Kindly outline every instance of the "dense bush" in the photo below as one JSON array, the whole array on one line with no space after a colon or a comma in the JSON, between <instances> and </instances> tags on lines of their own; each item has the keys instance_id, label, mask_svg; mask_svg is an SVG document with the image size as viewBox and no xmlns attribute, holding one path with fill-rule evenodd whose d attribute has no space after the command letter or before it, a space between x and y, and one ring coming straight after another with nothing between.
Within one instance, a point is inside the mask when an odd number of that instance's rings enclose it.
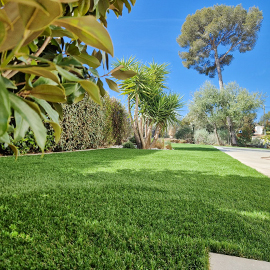
<instances>
[{"instance_id":1,"label":"dense bush","mask_svg":"<svg viewBox=\"0 0 270 270\"><path fill-rule=\"evenodd\" d=\"M63 113L64 117L60 123L62 130L61 138L58 144L55 144L53 133L53 129L48 125L46 125L48 135L45 147L45 151L67 151L94 148L116 144L122 144L123 140L130 136L131 128L127 113L123 105L116 99L106 95L103 99L103 107L97 104L87 97L84 98L81 102L70 105L63 105ZM28 153L41 152L35 141L33 131L29 130L24 138L16 143L14 143L22 154ZM14 153L8 148L6 148L4 144L0 144L0 154L8 155Z\"/></svg>"},{"instance_id":2,"label":"dense bush","mask_svg":"<svg viewBox=\"0 0 270 270\"><path fill-rule=\"evenodd\" d=\"M230 136L229 132L227 128L222 129L218 130L218 135L223 145L229 144Z\"/></svg>"},{"instance_id":3,"label":"dense bush","mask_svg":"<svg viewBox=\"0 0 270 270\"><path fill-rule=\"evenodd\" d=\"M262 148L264 147L264 143L263 139L259 138L254 138L254 140L253 138L249 144L248 142L248 146Z\"/></svg>"},{"instance_id":4,"label":"dense bush","mask_svg":"<svg viewBox=\"0 0 270 270\"><path fill-rule=\"evenodd\" d=\"M29 129L26 133L24 138L17 142L14 142L12 139L11 141L19 150L21 154L30 153L37 153L41 152L39 147L36 143L33 131ZM53 129L51 128L49 124L44 124L47 129L47 138L46 143L44 149L44 151L49 151L55 146L55 142L53 133L54 133ZM7 155L11 155L13 154L12 150L8 147L4 146L6 145L2 143L0 145L0 154Z\"/></svg>"},{"instance_id":5,"label":"dense bush","mask_svg":"<svg viewBox=\"0 0 270 270\"><path fill-rule=\"evenodd\" d=\"M54 150L66 151L87 149L90 148L96 148L102 145L104 138L103 131L105 126L104 113L100 105L97 104L86 96L81 102L75 104L63 106L63 113L64 117L60 124L62 128L62 132L60 141L54 148Z\"/></svg>"},{"instance_id":6,"label":"dense bush","mask_svg":"<svg viewBox=\"0 0 270 270\"><path fill-rule=\"evenodd\" d=\"M210 133L205 129L199 129L201 130L196 130L194 134L194 139L196 144L200 144L211 145L216 144L216 139L214 133Z\"/></svg>"},{"instance_id":7,"label":"dense bush","mask_svg":"<svg viewBox=\"0 0 270 270\"><path fill-rule=\"evenodd\" d=\"M196 130L194 134L194 139L196 144L207 144L208 142L209 133L208 132L206 129L199 129L201 130Z\"/></svg>"},{"instance_id":8,"label":"dense bush","mask_svg":"<svg viewBox=\"0 0 270 270\"><path fill-rule=\"evenodd\" d=\"M114 98L110 98L107 94L103 99L105 119L105 125L103 129L104 139L103 144L106 145L111 145L115 144L117 145L121 145L124 139L128 138L131 134L131 127L130 122L128 116L128 114L123 106L120 101Z\"/></svg>"},{"instance_id":9,"label":"dense bush","mask_svg":"<svg viewBox=\"0 0 270 270\"><path fill-rule=\"evenodd\" d=\"M131 141L129 141L123 144L123 148L127 148L134 149L136 148L134 145Z\"/></svg>"},{"instance_id":10,"label":"dense bush","mask_svg":"<svg viewBox=\"0 0 270 270\"><path fill-rule=\"evenodd\" d=\"M192 134L193 132L191 127L187 125L183 126L181 126L177 131L175 135L175 138L178 139L182 139L186 140L187 139L191 139L193 134Z\"/></svg>"}]
</instances>

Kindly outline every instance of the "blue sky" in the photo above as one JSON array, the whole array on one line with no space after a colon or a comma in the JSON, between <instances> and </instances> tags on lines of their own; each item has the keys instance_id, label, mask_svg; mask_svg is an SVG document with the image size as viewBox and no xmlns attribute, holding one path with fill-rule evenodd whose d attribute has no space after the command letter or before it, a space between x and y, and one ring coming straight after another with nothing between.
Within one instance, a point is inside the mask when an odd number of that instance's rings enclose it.
<instances>
[{"instance_id":1,"label":"blue sky","mask_svg":"<svg viewBox=\"0 0 270 270\"><path fill-rule=\"evenodd\" d=\"M108 19L108 30L113 41L115 54L113 59L133 56L145 63L151 62L153 59L158 63L166 63L170 64L169 68L171 72L168 79L168 86L172 92L179 93L183 98L185 105L180 115L185 115L188 111L187 105L192 98L192 93L199 89L205 81L209 80L218 87L218 80L217 76L213 79L201 74L194 70L184 68L178 53L180 48L175 39L181 34L181 28L188 14L193 14L199 9L212 6L216 4L222 4L235 6L241 2L230 0L225 1L199 0L186 1L178 0L163 1L151 0L138 0L129 14L125 11L122 17L117 18L113 13L109 14ZM264 18L256 46L251 52L242 53L234 52L234 59L230 65L224 68L223 75L224 84L235 81L242 87L246 88L251 92L260 92L267 95L265 106L266 112L270 111L270 66L269 62L270 28L270 0L244 0L241 5L246 9L255 6L262 10ZM124 99L111 91L109 95ZM263 111L261 108L258 112L258 118L262 115Z\"/></svg>"}]
</instances>

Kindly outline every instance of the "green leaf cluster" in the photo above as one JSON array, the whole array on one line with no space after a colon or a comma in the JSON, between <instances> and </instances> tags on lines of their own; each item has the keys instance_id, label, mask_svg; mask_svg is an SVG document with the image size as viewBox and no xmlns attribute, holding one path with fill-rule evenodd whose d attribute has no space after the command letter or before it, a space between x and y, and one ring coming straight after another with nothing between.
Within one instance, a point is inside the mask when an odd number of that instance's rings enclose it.
<instances>
[{"instance_id":1,"label":"green leaf cluster","mask_svg":"<svg viewBox=\"0 0 270 270\"><path fill-rule=\"evenodd\" d=\"M133 130L135 134L136 141L139 148L148 148L153 147L161 131L165 129L169 125L177 122L178 111L183 107L182 98L177 94L166 92L167 88L166 83L167 76L169 73L168 64L160 64L153 62L148 65L143 64L131 56L128 60L122 59L114 63L115 68L123 66L127 69L136 73L136 75L124 80L120 85L120 89L122 90L122 94L128 97L129 115L132 122ZM151 143L152 129L155 129L154 142Z\"/></svg>"},{"instance_id":2,"label":"green leaf cluster","mask_svg":"<svg viewBox=\"0 0 270 270\"><path fill-rule=\"evenodd\" d=\"M50 123L55 131L55 138L57 142L60 138L61 128L58 121L62 118L62 104L72 104L81 101L87 93L93 101L101 105L101 97L105 95L105 89L98 73L97 68L102 65L108 69L109 63L109 55L113 56L113 44L107 29L107 13L111 10L118 16L122 15L124 5L131 12L131 6L135 4L136 0L33 0L29 1L23 0L3 0L0 5L0 55L1 59L0 72L0 142L12 147L17 157L18 152L11 142L12 138L16 141L24 137L29 127L33 130L36 142L43 152L46 140L46 129L43 123ZM122 78L127 78L135 74L119 69L107 73L106 75L119 77L118 73L122 73ZM111 80L107 79L108 86L114 91L118 91L117 85ZM94 47L90 54L88 46Z\"/></svg>"},{"instance_id":3,"label":"green leaf cluster","mask_svg":"<svg viewBox=\"0 0 270 270\"><path fill-rule=\"evenodd\" d=\"M256 111L264 104L263 96L259 93L250 93L247 89L240 87L237 83L233 82L226 84L221 92L218 88L209 82L206 82L200 89L193 94L193 98L189 105L189 112L188 117L191 122L196 125L196 128L206 128L210 131L217 129L221 129L225 127L230 130L229 124L227 121L227 117L231 118L233 124L233 128L236 132L241 129L247 129L247 122L250 122L248 132L250 137L252 126L256 117Z\"/></svg>"}]
</instances>

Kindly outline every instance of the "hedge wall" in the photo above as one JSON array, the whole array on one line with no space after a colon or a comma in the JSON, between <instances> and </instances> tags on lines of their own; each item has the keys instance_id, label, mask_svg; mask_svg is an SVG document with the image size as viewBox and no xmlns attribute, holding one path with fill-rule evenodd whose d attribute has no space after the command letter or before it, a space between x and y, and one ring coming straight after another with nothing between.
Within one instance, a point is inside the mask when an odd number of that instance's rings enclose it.
<instances>
[{"instance_id":1,"label":"hedge wall","mask_svg":"<svg viewBox=\"0 0 270 270\"><path fill-rule=\"evenodd\" d=\"M63 113L64 117L60 124L62 128L61 138L59 142L53 149L55 151L64 151L79 150L91 148L96 148L102 145L102 141L104 140L103 131L105 124L104 113L101 107L86 96L81 102L75 104L63 106Z\"/></svg>"},{"instance_id":2,"label":"hedge wall","mask_svg":"<svg viewBox=\"0 0 270 270\"><path fill-rule=\"evenodd\" d=\"M63 113L64 117L60 123L62 130L61 138L58 144L55 144L52 134L53 132L50 126L47 126L48 132L47 141L45 151L68 151L95 148L117 144L122 144L123 140L130 136L131 132L131 128L127 113L124 107L118 99L111 98L107 94L103 99L103 106L98 105L86 96L83 100L78 103L70 105L63 105ZM29 153L40 152L39 148L36 144L34 139L33 132L29 130L26 135L25 138L15 144L22 154ZM13 153L9 148L5 148L4 144L0 144L0 154L8 155Z\"/></svg>"}]
</instances>

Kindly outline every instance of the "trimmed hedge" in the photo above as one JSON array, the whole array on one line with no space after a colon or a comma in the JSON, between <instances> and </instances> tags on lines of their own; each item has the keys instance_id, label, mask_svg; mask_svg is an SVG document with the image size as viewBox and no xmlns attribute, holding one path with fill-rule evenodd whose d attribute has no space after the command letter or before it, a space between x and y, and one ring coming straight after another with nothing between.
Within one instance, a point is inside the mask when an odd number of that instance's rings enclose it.
<instances>
[{"instance_id":1,"label":"trimmed hedge","mask_svg":"<svg viewBox=\"0 0 270 270\"><path fill-rule=\"evenodd\" d=\"M123 141L129 137L131 133L131 127L127 112L119 100L118 100L107 95L103 98L103 107L102 107L94 102L86 96L83 100L75 104L69 105L63 104L63 113L64 117L60 123L62 130L61 138L58 144L55 143L52 128L48 125L47 127L48 133L45 151L66 151L79 150L110 146L116 144L121 145ZM34 153L41 152L34 139L33 133L30 129L27 133L25 138L15 144L22 154L29 153ZM0 154L7 155L13 154L13 152L3 144L0 144Z\"/></svg>"},{"instance_id":2,"label":"trimmed hedge","mask_svg":"<svg viewBox=\"0 0 270 270\"><path fill-rule=\"evenodd\" d=\"M83 100L78 103L70 105L63 105L63 114L64 116L62 122L60 123L62 130L61 138L59 142L53 149L55 151L64 151L79 150L93 148L97 148L101 146L104 139L103 131L105 124L104 113L100 105L97 104L87 97L86 96Z\"/></svg>"}]
</instances>

